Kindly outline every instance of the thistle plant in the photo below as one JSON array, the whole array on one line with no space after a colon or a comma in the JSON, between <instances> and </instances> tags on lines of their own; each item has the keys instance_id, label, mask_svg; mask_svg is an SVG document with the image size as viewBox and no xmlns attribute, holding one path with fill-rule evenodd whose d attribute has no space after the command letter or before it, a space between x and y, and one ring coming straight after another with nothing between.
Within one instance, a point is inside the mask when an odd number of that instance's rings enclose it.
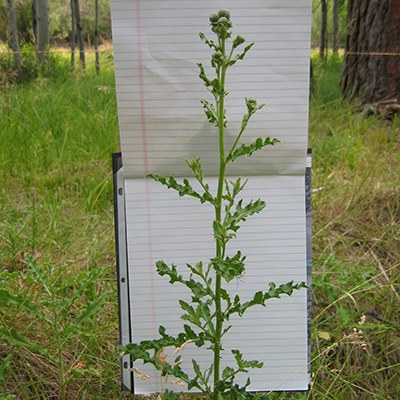
<instances>
[{"instance_id":1,"label":"thistle plant","mask_svg":"<svg viewBox=\"0 0 400 400\"><path fill-rule=\"evenodd\" d=\"M225 148L225 130L228 124L225 107L225 99L228 95L225 84L228 69L243 59L255 43L245 45L246 41L242 35L233 36L230 14L228 10L221 10L209 17L212 32L216 35L216 40L211 40L203 33L199 33L200 38L212 50L211 67L214 72L213 77L209 77L203 65L199 63L199 77L213 97L213 101L201 100L205 114L209 122L215 126L219 139L219 170L217 190L214 194L205 180L200 159L186 161L195 179L200 185L202 191L196 191L186 178L179 182L173 177L166 177L156 174L148 174L151 178L182 196L191 196L214 207L215 215L212 226L215 243L215 256L206 262L200 261L194 265L186 264L190 272L188 279L180 274L176 265L168 265L163 261L157 261L156 266L159 275L169 277L170 284L180 284L186 286L191 293L191 302L179 301L183 313L181 317L183 321L182 332L172 337L163 326L159 327L160 338L130 344L124 347L124 353L129 354L134 361L139 360L153 365L164 376L172 376L184 383L188 390L195 389L213 400L246 398L246 389L250 383L250 378L241 386L237 383L237 376L254 368L262 368L263 364L256 360L245 360L239 348L231 351L237 365L224 367L221 371L221 362L223 347L223 338L232 327L230 320L232 316L242 316L253 306L265 306L268 300L286 295L292 295L293 291L304 288L306 284L290 282L279 285L271 282L264 291L257 291L250 300L243 302L238 295L233 295L222 285L244 275L246 257L240 250L232 254L228 249L228 245L236 236L241 224L253 215L262 211L266 205L262 199L253 200L246 204L238 197L247 183L240 178L233 180L226 179L226 171L229 164L242 157L249 157L255 152L278 143L277 138L258 138L250 143L239 143L252 116L265 106L252 98L245 98L246 112L242 119L241 126L232 145ZM213 361L207 369L202 369L196 360L192 360L193 371L191 377L181 366L180 350L190 343L212 352ZM170 364L165 357L159 357L168 348L175 348L176 357ZM167 390L166 397L173 398L173 394Z\"/></svg>"}]
</instances>

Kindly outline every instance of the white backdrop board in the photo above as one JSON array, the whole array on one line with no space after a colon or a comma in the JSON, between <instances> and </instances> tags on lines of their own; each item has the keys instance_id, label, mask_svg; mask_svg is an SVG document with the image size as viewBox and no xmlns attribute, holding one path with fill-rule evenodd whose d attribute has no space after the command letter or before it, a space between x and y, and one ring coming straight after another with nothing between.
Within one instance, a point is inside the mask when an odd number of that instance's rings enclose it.
<instances>
[{"instance_id":1,"label":"white backdrop board","mask_svg":"<svg viewBox=\"0 0 400 400\"><path fill-rule=\"evenodd\" d=\"M260 136L277 137L282 142L276 147L242 160L227 171L230 176L251 176L244 195L245 199L265 199L268 208L259 216L249 220L240 230L234 246L248 256L247 272L241 280L230 284L229 290L239 293L244 300L256 291L266 289L268 282L307 281L305 190L305 174L308 122L309 52L311 0L193 1L189 0L111 0L118 108L123 165L127 258L126 281L128 295L125 306L129 308L129 335L125 335L125 341L158 338L158 325L164 325L172 333L179 331L181 311L177 299L188 299L188 294L157 275L154 263L159 260L180 265L212 258L214 251L212 240L212 210L187 198L182 198L143 177L151 172L190 178L189 171L183 160L200 157L211 186L215 185L217 173L217 136L215 130L206 120L199 100L210 98L198 76L197 62L208 65L209 49L197 37L200 31L209 36L208 15L223 8L230 10L235 32L256 43L244 60L230 69L227 78L228 142L234 138L246 109L244 97L253 97L266 105L250 123L244 141L251 141ZM259 391L280 390L307 390L309 383L308 358L307 291L302 290L289 297L271 303L265 308L255 308L242 319L233 322L234 327L226 338L224 362L229 361L229 348L241 348L245 358L263 361L265 367L251 373L252 384L250 390ZM168 385L151 366L136 365L152 378L148 381L129 378L128 389L138 393L163 391ZM207 365L212 361L209 353L188 346L183 355L184 362L189 365L193 357Z\"/></svg>"}]
</instances>

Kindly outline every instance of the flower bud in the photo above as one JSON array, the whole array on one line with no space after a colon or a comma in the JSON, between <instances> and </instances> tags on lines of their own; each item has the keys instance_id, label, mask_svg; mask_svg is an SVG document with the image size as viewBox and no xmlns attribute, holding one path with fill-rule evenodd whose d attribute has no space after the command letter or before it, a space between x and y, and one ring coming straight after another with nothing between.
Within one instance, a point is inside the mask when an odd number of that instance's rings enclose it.
<instances>
[{"instance_id":1,"label":"flower bud","mask_svg":"<svg viewBox=\"0 0 400 400\"><path fill-rule=\"evenodd\" d=\"M227 10L220 10L218 11L218 15L221 19L221 17L224 17L229 20L230 18L230 12Z\"/></svg>"},{"instance_id":2,"label":"flower bud","mask_svg":"<svg viewBox=\"0 0 400 400\"><path fill-rule=\"evenodd\" d=\"M243 36L239 35L233 40L233 45L234 47L238 47L240 45L245 42L245 38Z\"/></svg>"},{"instance_id":3,"label":"flower bud","mask_svg":"<svg viewBox=\"0 0 400 400\"><path fill-rule=\"evenodd\" d=\"M229 28L228 29L232 27L232 22L225 17L220 17L218 20L218 24L225 27L225 28Z\"/></svg>"},{"instance_id":4,"label":"flower bud","mask_svg":"<svg viewBox=\"0 0 400 400\"><path fill-rule=\"evenodd\" d=\"M224 58L222 53L221 52L217 52L212 54L212 62L213 62L218 65L222 64L224 62Z\"/></svg>"},{"instance_id":5,"label":"flower bud","mask_svg":"<svg viewBox=\"0 0 400 400\"><path fill-rule=\"evenodd\" d=\"M253 98L247 98L245 99L248 111L250 114L254 112L256 110L257 106L257 101Z\"/></svg>"},{"instance_id":6,"label":"flower bud","mask_svg":"<svg viewBox=\"0 0 400 400\"><path fill-rule=\"evenodd\" d=\"M211 14L209 18L210 22L214 23L218 21L219 18L218 14Z\"/></svg>"}]
</instances>

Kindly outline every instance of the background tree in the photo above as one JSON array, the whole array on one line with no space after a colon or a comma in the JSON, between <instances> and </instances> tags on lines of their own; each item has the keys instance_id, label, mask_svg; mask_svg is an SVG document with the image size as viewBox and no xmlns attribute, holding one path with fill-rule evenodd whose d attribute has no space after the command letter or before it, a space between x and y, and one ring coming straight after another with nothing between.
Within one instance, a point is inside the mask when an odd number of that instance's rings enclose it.
<instances>
[{"instance_id":1,"label":"background tree","mask_svg":"<svg viewBox=\"0 0 400 400\"><path fill-rule=\"evenodd\" d=\"M333 52L334 54L338 54L339 46L339 15L340 1L338 0L333 0L333 6L332 10L333 20L333 39L332 46Z\"/></svg>"},{"instance_id":2,"label":"background tree","mask_svg":"<svg viewBox=\"0 0 400 400\"><path fill-rule=\"evenodd\" d=\"M75 24L76 26L75 17L75 11L74 0L70 0L71 18L71 34L70 38L71 54L71 70L74 70L75 64L75 55L76 37Z\"/></svg>"},{"instance_id":3,"label":"background tree","mask_svg":"<svg viewBox=\"0 0 400 400\"><path fill-rule=\"evenodd\" d=\"M16 70L20 70L22 66L22 62L19 42L16 17L15 4L14 0L7 0L8 12L8 22L9 46L13 52L15 66Z\"/></svg>"},{"instance_id":4,"label":"background tree","mask_svg":"<svg viewBox=\"0 0 400 400\"><path fill-rule=\"evenodd\" d=\"M327 49L327 40L328 18L328 7L327 0L321 0L321 20L320 41L320 57L324 57L326 55Z\"/></svg>"},{"instance_id":5,"label":"background tree","mask_svg":"<svg viewBox=\"0 0 400 400\"><path fill-rule=\"evenodd\" d=\"M37 57L39 64L43 65L45 61L45 54L48 48L49 44L49 0L35 0L34 10L36 14L34 18L36 25L36 45Z\"/></svg>"},{"instance_id":6,"label":"background tree","mask_svg":"<svg viewBox=\"0 0 400 400\"><path fill-rule=\"evenodd\" d=\"M348 13L348 31L345 60L341 80L341 89L345 96L352 98L359 96L364 103L375 103L385 101L385 103L400 104L400 0L349 0Z\"/></svg>"},{"instance_id":7,"label":"background tree","mask_svg":"<svg viewBox=\"0 0 400 400\"><path fill-rule=\"evenodd\" d=\"M74 2L75 20L76 22L77 34L79 49L80 63L82 68L85 69L85 46L83 32L83 28L80 9L80 4L79 0L73 0Z\"/></svg>"},{"instance_id":8,"label":"background tree","mask_svg":"<svg viewBox=\"0 0 400 400\"><path fill-rule=\"evenodd\" d=\"M98 47L99 37L98 24L99 26L99 4L98 0L95 0L95 22L94 39L95 59L95 61L96 73L99 74L100 68L100 60Z\"/></svg>"}]
</instances>

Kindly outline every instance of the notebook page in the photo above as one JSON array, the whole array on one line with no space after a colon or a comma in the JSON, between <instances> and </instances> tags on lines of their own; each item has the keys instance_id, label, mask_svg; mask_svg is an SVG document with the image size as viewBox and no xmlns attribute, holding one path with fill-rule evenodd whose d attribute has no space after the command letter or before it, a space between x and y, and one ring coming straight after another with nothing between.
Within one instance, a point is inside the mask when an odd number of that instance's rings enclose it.
<instances>
[{"instance_id":1,"label":"notebook page","mask_svg":"<svg viewBox=\"0 0 400 400\"><path fill-rule=\"evenodd\" d=\"M215 247L212 234L212 222L214 214L212 206L202 205L190 197L179 198L177 194L150 180L130 179L125 181L130 293L131 303L132 337L135 342L158 338L158 326L163 324L172 335L181 332L183 321L179 319L182 314L178 300L191 301L186 288L177 284L170 286L168 277L161 277L156 273L155 264L158 260L177 265L182 276L187 274L186 263L193 264L201 260L206 264L214 255ZM304 176L286 176L280 177L266 176L250 178L243 195L244 202L259 198L266 200L267 206L257 217L253 216L239 229L237 238L228 245L228 255L234 255L239 248L247 257L246 264L247 272L243 277L230 283L227 288L231 293L239 294L243 301L248 300L256 291L268 289L268 282L284 283L293 280L297 282L306 281L306 268L304 188ZM307 328L307 290L300 290L292 296L270 301L266 308L256 307L248 311L243 318L232 318L233 329L225 336L223 361L235 365L229 349L241 349L245 359L253 359L264 362L264 368L250 371L252 383L250 390L258 391L275 390L302 390L308 388L307 350L308 337ZM174 391L183 389L166 383L152 367L139 362L134 366L151 377L149 381L135 380L135 393L142 393L163 391L167 387ZM185 370L191 370L191 359L194 358L207 368L212 362L211 352L189 346L182 353ZM215 190L217 179L213 178L210 186Z\"/></svg>"},{"instance_id":2,"label":"notebook page","mask_svg":"<svg viewBox=\"0 0 400 400\"><path fill-rule=\"evenodd\" d=\"M218 163L216 153L208 151L217 147L217 136L213 127L206 120L200 103L201 99L211 100L211 95L198 77L198 62L203 63L209 76L214 76L209 66L210 50L197 36L200 31L213 38L207 16L221 8L230 9L234 35L242 34L248 42L256 42L244 60L229 69L226 87L230 94L226 99L229 123L227 129L227 146L232 143L240 127L242 117L246 111L244 97L253 97L267 106L254 116L243 139L248 142L260 136L277 137L282 143L267 157L261 152L246 160L240 160L228 170L229 175L304 174L305 156L307 145L311 0L205 0L201 1L193 0L111 0L118 108L124 169L127 177L143 177L149 172L158 172L168 175L183 176L188 173L182 160L198 157L202 158L206 175L217 175Z\"/></svg>"}]
</instances>

